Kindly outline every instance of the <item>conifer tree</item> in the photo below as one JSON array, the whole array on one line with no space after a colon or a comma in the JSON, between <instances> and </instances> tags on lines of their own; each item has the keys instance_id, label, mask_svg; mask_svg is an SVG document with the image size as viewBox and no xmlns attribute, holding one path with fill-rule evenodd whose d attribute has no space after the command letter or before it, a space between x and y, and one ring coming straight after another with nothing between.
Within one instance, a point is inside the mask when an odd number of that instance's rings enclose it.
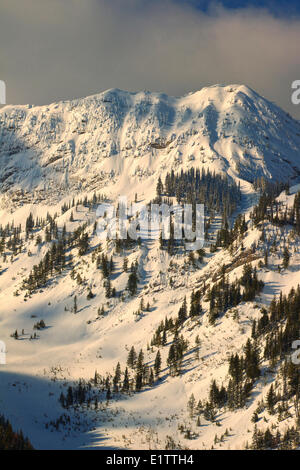
<instances>
[{"instance_id":1,"label":"conifer tree","mask_svg":"<svg viewBox=\"0 0 300 470\"><path fill-rule=\"evenodd\" d=\"M126 367L124 375L123 385L122 387L122 391L127 392L129 391L129 377L128 368Z\"/></svg>"},{"instance_id":2,"label":"conifer tree","mask_svg":"<svg viewBox=\"0 0 300 470\"><path fill-rule=\"evenodd\" d=\"M76 315L78 309L77 302L77 296L75 295L74 299L74 303L73 310Z\"/></svg>"},{"instance_id":3,"label":"conifer tree","mask_svg":"<svg viewBox=\"0 0 300 470\"><path fill-rule=\"evenodd\" d=\"M267 406L268 410L270 414L274 414L275 412L275 411L274 407L276 403L276 395L274 391L273 384L271 384L271 386L269 390L266 398Z\"/></svg>"},{"instance_id":4,"label":"conifer tree","mask_svg":"<svg viewBox=\"0 0 300 470\"><path fill-rule=\"evenodd\" d=\"M158 350L156 355L154 365L154 369L156 377L158 377L160 373L161 367L161 358L160 351Z\"/></svg>"},{"instance_id":5,"label":"conifer tree","mask_svg":"<svg viewBox=\"0 0 300 470\"><path fill-rule=\"evenodd\" d=\"M287 248L287 247L284 248L283 257L283 268L286 269L288 268L290 260L290 254Z\"/></svg>"},{"instance_id":6,"label":"conifer tree","mask_svg":"<svg viewBox=\"0 0 300 470\"><path fill-rule=\"evenodd\" d=\"M132 370L135 366L137 357L134 346L132 346L128 355L127 363L128 367L132 368Z\"/></svg>"},{"instance_id":7,"label":"conifer tree","mask_svg":"<svg viewBox=\"0 0 300 470\"><path fill-rule=\"evenodd\" d=\"M133 296L136 294L137 290L137 284L138 280L137 275L135 271L134 271L129 274L128 282L127 287L131 296Z\"/></svg>"},{"instance_id":8,"label":"conifer tree","mask_svg":"<svg viewBox=\"0 0 300 470\"><path fill-rule=\"evenodd\" d=\"M121 378L121 370L120 363L118 362L115 373L113 381L114 389L115 392L119 391L118 390L119 385Z\"/></svg>"}]
</instances>

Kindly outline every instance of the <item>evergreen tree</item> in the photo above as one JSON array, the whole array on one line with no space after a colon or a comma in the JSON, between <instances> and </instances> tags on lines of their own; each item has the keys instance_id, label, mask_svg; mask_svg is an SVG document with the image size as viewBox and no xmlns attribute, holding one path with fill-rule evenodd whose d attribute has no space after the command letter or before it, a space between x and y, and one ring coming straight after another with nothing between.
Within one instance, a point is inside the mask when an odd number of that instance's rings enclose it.
<instances>
[{"instance_id":1,"label":"evergreen tree","mask_svg":"<svg viewBox=\"0 0 300 470\"><path fill-rule=\"evenodd\" d=\"M128 392L129 390L129 377L128 368L126 367L124 375L124 377L122 389L123 392Z\"/></svg>"},{"instance_id":2,"label":"evergreen tree","mask_svg":"<svg viewBox=\"0 0 300 470\"><path fill-rule=\"evenodd\" d=\"M156 355L154 365L154 369L156 377L158 377L160 373L161 367L161 358L160 351L158 350Z\"/></svg>"},{"instance_id":3,"label":"evergreen tree","mask_svg":"<svg viewBox=\"0 0 300 470\"><path fill-rule=\"evenodd\" d=\"M118 362L115 373L113 381L114 389L115 392L119 391L118 390L119 385L121 378L121 370L120 363Z\"/></svg>"},{"instance_id":4,"label":"evergreen tree","mask_svg":"<svg viewBox=\"0 0 300 470\"><path fill-rule=\"evenodd\" d=\"M129 276L128 281L127 287L131 296L133 296L136 294L137 290L137 284L138 280L136 272L134 271L135 272L131 272Z\"/></svg>"},{"instance_id":5,"label":"evergreen tree","mask_svg":"<svg viewBox=\"0 0 300 470\"><path fill-rule=\"evenodd\" d=\"M283 257L283 268L286 269L288 268L290 260L290 254L287 248L287 247L284 248Z\"/></svg>"},{"instance_id":6,"label":"evergreen tree","mask_svg":"<svg viewBox=\"0 0 300 470\"><path fill-rule=\"evenodd\" d=\"M134 368L136 363L137 357L134 346L132 346L128 355L127 362L128 367L132 368L132 369Z\"/></svg>"},{"instance_id":7,"label":"evergreen tree","mask_svg":"<svg viewBox=\"0 0 300 470\"><path fill-rule=\"evenodd\" d=\"M180 324L184 323L187 318L187 306L186 297L185 297L182 305L179 310L178 315L178 320L179 324Z\"/></svg>"},{"instance_id":8,"label":"evergreen tree","mask_svg":"<svg viewBox=\"0 0 300 470\"><path fill-rule=\"evenodd\" d=\"M158 197L160 197L163 193L164 190L162 180L161 182L161 177L159 177L156 188L156 192Z\"/></svg>"},{"instance_id":9,"label":"evergreen tree","mask_svg":"<svg viewBox=\"0 0 300 470\"><path fill-rule=\"evenodd\" d=\"M128 269L128 259L126 256L123 261L123 271L126 273Z\"/></svg>"},{"instance_id":10,"label":"evergreen tree","mask_svg":"<svg viewBox=\"0 0 300 470\"><path fill-rule=\"evenodd\" d=\"M74 303L73 310L75 314L76 314L78 310L77 301L77 296L75 295L74 299Z\"/></svg>"},{"instance_id":11,"label":"evergreen tree","mask_svg":"<svg viewBox=\"0 0 300 470\"><path fill-rule=\"evenodd\" d=\"M276 395L274 391L273 384L271 384L271 386L269 390L266 398L267 406L268 410L270 414L274 414L275 412L275 411L274 407L276 403Z\"/></svg>"}]
</instances>

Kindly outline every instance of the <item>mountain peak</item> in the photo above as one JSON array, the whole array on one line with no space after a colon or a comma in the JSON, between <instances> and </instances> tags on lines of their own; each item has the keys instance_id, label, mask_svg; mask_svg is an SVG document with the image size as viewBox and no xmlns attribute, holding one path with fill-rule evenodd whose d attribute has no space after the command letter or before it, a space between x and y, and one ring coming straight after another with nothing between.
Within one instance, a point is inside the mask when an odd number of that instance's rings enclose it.
<instances>
[{"instance_id":1,"label":"mountain peak","mask_svg":"<svg viewBox=\"0 0 300 470\"><path fill-rule=\"evenodd\" d=\"M113 193L122 191L126 194L129 188L147 187L159 175L171 170L178 171L195 166L223 173L235 179L243 179L250 182L261 176L274 180L289 179L296 181L300 174L299 154L300 140L300 124L275 105L259 95L246 85L233 84L229 85L213 85L181 97L171 97L165 94L146 91L134 92L112 89L84 98L56 103L46 106L12 106L3 108L0 112L0 169L2 193L13 194L17 191L39 192L40 196L52 201L72 192L91 191L98 187L104 187Z\"/></svg>"}]
</instances>

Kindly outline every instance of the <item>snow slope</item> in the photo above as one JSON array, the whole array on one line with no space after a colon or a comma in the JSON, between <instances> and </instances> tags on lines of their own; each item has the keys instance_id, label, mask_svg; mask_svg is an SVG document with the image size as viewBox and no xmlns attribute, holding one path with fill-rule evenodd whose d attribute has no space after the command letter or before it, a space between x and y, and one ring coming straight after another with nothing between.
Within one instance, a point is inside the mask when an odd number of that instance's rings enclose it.
<instances>
[{"instance_id":1,"label":"snow slope","mask_svg":"<svg viewBox=\"0 0 300 470\"><path fill-rule=\"evenodd\" d=\"M25 298L21 283L50 247L50 243L35 244L37 235L45 236L44 228L34 232L34 239L25 241L25 249L11 260L9 255L1 261L0 290L0 338L7 344L7 364L0 367L0 408L15 427L21 428L36 448L164 448L168 435L183 447L208 450L214 443L214 437L229 430L228 437L216 447L237 449L244 448L254 427L250 418L274 377L268 372L260 379L248 408L218 415L219 426L204 421L199 429L185 408L192 392L197 399L206 399L213 377L220 383L228 379L228 356L241 351L251 332L251 320L260 317L260 309L282 290L285 294L300 281L300 241L290 236L291 228L265 227L270 237L277 231L280 241L277 252L270 255L269 269L258 266L265 253L259 231L250 223L242 244L249 251L255 242L258 246L254 265L267 286L255 302L244 303L229 311L212 326L207 319L208 304L204 303L204 314L199 321L188 319L182 332L190 345L184 360L182 377L170 377L165 362L172 337L167 337L167 347L161 348L162 372L154 387L130 396L117 396L108 404L99 391L99 410L83 408L70 410L71 424L57 430L49 424L65 412L58 401L59 394L79 378L90 379L96 373L113 373L118 361L124 370L129 349L134 344L136 351L143 348L146 362L152 366L158 348L147 348L156 329L166 316L175 318L184 298L203 285L203 279L210 285L218 277L222 264L235 266L228 273L231 281L242 274L242 266L235 265L242 255L242 246L236 246L232 254L222 248L212 255L207 246L204 262L191 267L185 254L171 256L160 248L157 240L118 254L111 242L103 242L103 253L114 258L113 285L119 293L126 288L128 273L123 272L123 256L127 256L130 264L138 259L140 280L137 297L125 296L123 300L105 297L102 274L93 261L93 249L100 243L93 231L96 213L80 205L61 214L61 203L96 192L107 194L113 201L121 193L133 201L136 192L140 201L148 201L154 196L157 177L173 169L177 171L195 166L222 172L240 182L244 197L240 209L249 221L249 212L258 199L250 183L260 175L276 180L299 179L300 124L249 88L237 85L215 85L180 98L147 92L135 93L112 90L87 98L40 107L24 106L4 107L0 112L1 223L22 224L22 235L25 239L25 219L31 211L35 218L57 213L56 223L70 231L86 221L91 250L84 256L78 257L76 248L72 252L76 271L87 281L79 286L67 270L55 276L48 286ZM278 269L284 244L288 238L293 254L290 267L280 273ZM186 440L177 428L182 424L191 427L196 434L193 440ZM281 194L277 201L290 207L299 188L295 187L289 196ZM38 332L38 339L32 342L33 326L41 318L48 327ZM195 358L195 341L197 334L201 339L200 358ZM151 309L137 316L141 298ZM25 331L17 341L10 336L16 329ZM72 310L75 294L78 302L77 315ZM291 417L280 425L282 429L294 421ZM88 288L92 289L95 298L87 299ZM98 309L103 306L106 314L99 316ZM69 220L73 211L74 221Z\"/></svg>"}]
</instances>

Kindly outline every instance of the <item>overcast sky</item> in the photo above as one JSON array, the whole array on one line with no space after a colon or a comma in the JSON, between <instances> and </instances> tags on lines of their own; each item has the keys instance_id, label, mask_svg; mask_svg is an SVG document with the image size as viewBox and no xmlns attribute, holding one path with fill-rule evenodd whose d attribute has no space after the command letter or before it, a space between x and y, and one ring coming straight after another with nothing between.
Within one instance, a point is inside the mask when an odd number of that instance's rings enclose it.
<instances>
[{"instance_id":1,"label":"overcast sky","mask_svg":"<svg viewBox=\"0 0 300 470\"><path fill-rule=\"evenodd\" d=\"M17 104L29 103L44 104L58 100L89 95L114 87L134 91L143 90L162 91L172 95L180 95L214 83L244 83L250 86L300 119L300 106L291 105L291 82L300 78L300 16L296 1L285 2L285 9L279 7L282 2L224 0L223 4L201 0L8 0L0 0L0 78L7 83L7 102Z\"/></svg>"}]
</instances>

